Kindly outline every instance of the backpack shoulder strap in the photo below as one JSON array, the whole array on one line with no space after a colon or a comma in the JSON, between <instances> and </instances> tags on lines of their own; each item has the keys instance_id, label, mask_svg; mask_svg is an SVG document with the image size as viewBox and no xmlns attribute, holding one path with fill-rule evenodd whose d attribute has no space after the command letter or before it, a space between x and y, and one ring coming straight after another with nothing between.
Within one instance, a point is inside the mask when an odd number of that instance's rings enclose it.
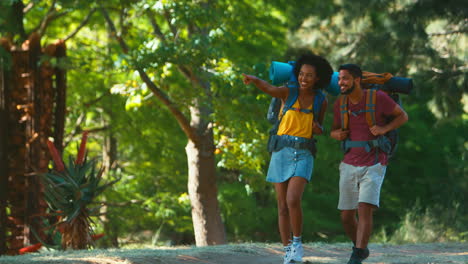
<instances>
[{"instance_id":1,"label":"backpack shoulder strap","mask_svg":"<svg viewBox=\"0 0 468 264\"><path fill-rule=\"evenodd\" d=\"M317 121L319 117L321 109L322 109L323 101L325 100L325 96L322 90L317 90L315 96L314 95L313 109L314 121Z\"/></svg>"},{"instance_id":2,"label":"backpack shoulder strap","mask_svg":"<svg viewBox=\"0 0 468 264\"><path fill-rule=\"evenodd\" d=\"M340 102L340 106L341 122L341 127L343 130L347 130L348 128L349 117L348 106L348 100L347 95L343 95L339 98Z\"/></svg>"},{"instance_id":3,"label":"backpack shoulder strap","mask_svg":"<svg viewBox=\"0 0 468 264\"><path fill-rule=\"evenodd\" d=\"M376 124L375 117L376 94L378 92L374 89L369 89L367 90L366 99L366 120L368 124L369 127L371 127L375 125Z\"/></svg>"},{"instance_id":4,"label":"backpack shoulder strap","mask_svg":"<svg viewBox=\"0 0 468 264\"><path fill-rule=\"evenodd\" d=\"M282 110L282 115L283 117L286 112L286 111L292 108L298 97L298 87L291 85L292 86L288 86L289 90L289 93Z\"/></svg>"}]
</instances>

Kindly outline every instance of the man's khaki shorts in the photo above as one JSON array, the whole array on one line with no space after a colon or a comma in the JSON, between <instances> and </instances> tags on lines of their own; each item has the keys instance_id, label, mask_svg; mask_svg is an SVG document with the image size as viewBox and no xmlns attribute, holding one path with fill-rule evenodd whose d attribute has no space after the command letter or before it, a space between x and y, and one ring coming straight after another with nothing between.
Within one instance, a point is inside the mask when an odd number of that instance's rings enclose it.
<instances>
[{"instance_id":1,"label":"man's khaki shorts","mask_svg":"<svg viewBox=\"0 0 468 264\"><path fill-rule=\"evenodd\" d=\"M361 166L363 167L354 166L341 162L339 167L340 173L339 191L340 191L338 210L353 210L358 208L358 204L362 202L372 204L379 207L380 193L386 170L386 166L382 165L379 163L372 166Z\"/></svg>"}]
</instances>

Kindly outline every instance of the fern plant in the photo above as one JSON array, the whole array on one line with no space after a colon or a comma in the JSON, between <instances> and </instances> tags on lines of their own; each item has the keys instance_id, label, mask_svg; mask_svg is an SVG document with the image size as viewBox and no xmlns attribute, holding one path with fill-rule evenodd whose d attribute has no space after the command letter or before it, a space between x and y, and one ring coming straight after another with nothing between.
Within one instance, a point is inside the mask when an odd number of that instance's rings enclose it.
<instances>
[{"instance_id":1,"label":"fern plant","mask_svg":"<svg viewBox=\"0 0 468 264\"><path fill-rule=\"evenodd\" d=\"M61 244L63 249L88 249L93 242L92 236L93 232L91 228L92 221L91 217L99 208L90 209L89 206L105 189L113 184L118 180L103 184L101 184L103 168L96 169L96 160L86 160L86 144L88 131L84 131L76 160L70 157L68 165L65 165L52 141L48 141L48 147L55 165L55 169L47 173L43 174L42 180L44 187L44 193L45 199L53 213L58 216L57 230L62 234Z\"/></svg>"}]
</instances>

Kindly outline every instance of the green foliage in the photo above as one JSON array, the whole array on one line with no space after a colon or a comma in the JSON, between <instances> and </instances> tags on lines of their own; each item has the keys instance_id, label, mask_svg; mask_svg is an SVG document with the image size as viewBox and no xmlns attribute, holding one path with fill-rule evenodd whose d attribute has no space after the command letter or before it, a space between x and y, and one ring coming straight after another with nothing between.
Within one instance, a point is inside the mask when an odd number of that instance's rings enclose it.
<instances>
[{"instance_id":1,"label":"green foliage","mask_svg":"<svg viewBox=\"0 0 468 264\"><path fill-rule=\"evenodd\" d=\"M57 223L50 223L48 228L52 233L59 232L61 235L61 243L62 249L85 249L89 247L92 242L91 217L89 216L98 214L99 206L95 208L90 208L96 197L100 195L105 189L114 184L117 180L103 184L101 184L103 169L96 171L95 161L88 161L85 156L87 136L87 130L83 135L80 147L75 161L71 156L67 167L63 162L61 156L51 141L47 142L50 154L54 162L55 170L41 175L42 183L44 187L44 197L49 206L52 216L57 216Z\"/></svg>"},{"instance_id":2,"label":"green foliage","mask_svg":"<svg viewBox=\"0 0 468 264\"><path fill-rule=\"evenodd\" d=\"M187 166L185 153L186 137L165 106L157 100L135 70L144 69L154 83L186 114L195 101L200 101L212 110L205 117L213 127L222 215L230 241L278 241L274 187L264 181L269 159L266 149L267 132L270 126L265 117L270 98L252 86L245 86L240 79L241 73L251 73L268 80L268 67L271 60L292 60L305 49L325 56L335 67L344 62L359 63L366 70L413 78L415 85L414 93L403 97L403 104L411 120L400 129L401 141L395 158L390 162L382 192L381 207L376 214L376 230L384 230L387 241L415 233L414 223L423 223L419 228L452 230L447 235L452 240L465 240L467 211L461 205L466 204L465 194L468 190L466 120L466 12L461 1L369 1L287 1L283 0L261 1L159 1L153 0L56 1L56 12L66 14L51 22L41 41L46 44L67 36L76 29L94 7L107 8L118 29L118 36L125 40L130 49L125 54L108 30L101 12L94 12L87 23L67 44L67 103L66 142L73 142L82 129L98 130L90 140L90 153L97 157L110 150L103 142L113 139L116 143L114 166L123 179L100 196L107 208L108 223L101 223L95 218L99 229L112 230L120 239L148 230L158 244L168 239L176 243L191 243L193 239L189 205L186 199ZM333 119L332 106L336 98L329 96L329 106L325 121L326 134L319 136L318 154L312 179L303 197L304 219L304 239L328 241L345 240L336 206L338 199L338 165L342 157L338 143L327 136ZM13 36L14 43L22 43L21 33L6 18L11 16L10 2L2 1L0 11L0 36ZM29 32L40 24L53 1L34 1L35 6L24 17L25 32ZM208 83L209 90L202 88L184 76L181 67L190 69ZM428 221L443 212L441 208L450 208L449 217L436 222ZM166 40L159 39L151 22L152 17ZM65 156L75 155L73 148L67 148ZM418 208L407 212L404 208L414 208L418 198ZM413 236L417 240L427 239L418 234Z\"/></svg>"},{"instance_id":3,"label":"green foliage","mask_svg":"<svg viewBox=\"0 0 468 264\"><path fill-rule=\"evenodd\" d=\"M276 241L279 237L277 233L272 231L272 227L276 227L276 220L277 216L276 207L270 205L275 204L275 195L270 187L262 190L254 191L250 185L239 182L231 182L220 185L220 191L219 200L221 205L221 209L223 213L223 222L225 223L230 241Z\"/></svg>"},{"instance_id":4,"label":"green foliage","mask_svg":"<svg viewBox=\"0 0 468 264\"><path fill-rule=\"evenodd\" d=\"M65 172L58 172L54 171L44 174L43 181L45 189L44 194L47 202L56 215L63 216L66 221L72 222L74 218L78 216L81 211L92 203L96 197L102 193L108 187L115 183L115 181L104 184L100 184L101 182L102 171L96 171L95 165L95 161L88 161L81 164L75 164L73 159L70 158Z\"/></svg>"},{"instance_id":5,"label":"green foliage","mask_svg":"<svg viewBox=\"0 0 468 264\"><path fill-rule=\"evenodd\" d=\"M23 6L21 1L17 0L8 0L0 2L0 37L7 36L14 40L24 37L24 30L22 27L23 22L22 21L22 14L21 10Z\"/></svg>"},{"instance_id":6,"label":"green foliage","mask_svg":"<svg viewBox=\"0 0 468 264\"><path fill-rule=\"evenodd\" d=\"M4 49L4 47L0 46L0 68L6 70L10 68L12 64L12 61L11 54Z\"/></svg>"},{"instance_id":7,"label":"green foliage","mask_svg":"<svg viewBox=\"0 0 468 264\"><path fill-rule=\"evenodd\" d=\"M422 210L420 203L420 199L412 209L407 211L397 230L389 237L383 228L374 240L398 244L407 243L415 243L446 242L453 241L466 242L468 235L466 224L467 218L466 209L461 208L460 204L456 203L448 207L437 204L431 207Z\"/></svg>"}]
</instances>

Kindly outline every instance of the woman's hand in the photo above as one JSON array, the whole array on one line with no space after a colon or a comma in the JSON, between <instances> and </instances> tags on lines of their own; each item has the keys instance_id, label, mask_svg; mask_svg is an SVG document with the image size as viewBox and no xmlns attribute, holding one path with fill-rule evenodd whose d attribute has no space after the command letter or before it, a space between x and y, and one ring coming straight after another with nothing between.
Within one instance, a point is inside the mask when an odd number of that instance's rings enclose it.
<instances>
[{"instance_id":1,"label":"woman's hand","mask_svg":"<svg viewBox=\"0 0 468 264\"><path fill-rule=\"evenodd\" d=\"M323 128L318 122L314 121L313 124L313 134L315 135L319 135L323 134Z\"/></svg>"},{"instance_id":2,"label":"woman's hand","mask_svg":"<svg viewBox=\"0 0 468 264\"><path fill-rule=\"evenodd\" d=\"M259 78L255 77L257 76L249 75L242 73L243 77L243 80L244 84L248 85L252 83L253 82Z\"/></svg>"}]
</instances>

